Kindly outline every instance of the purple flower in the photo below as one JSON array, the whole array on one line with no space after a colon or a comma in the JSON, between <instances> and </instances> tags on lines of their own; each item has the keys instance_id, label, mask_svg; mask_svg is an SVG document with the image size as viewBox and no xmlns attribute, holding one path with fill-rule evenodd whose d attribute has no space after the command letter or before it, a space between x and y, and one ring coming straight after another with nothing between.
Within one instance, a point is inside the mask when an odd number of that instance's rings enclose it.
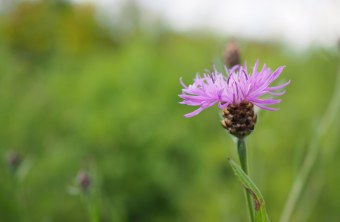
<instances>
[{"instance_id":1,"label":"purple flower","mask_svg":"<svg viewBox=\"0 0 340 222\"><path fill-rule=\"evenodd\" d=\"M270 86L271 83L277 79L285 67L281 66L273 72L264 65L261 71L258 72L258 60L254 66L251 74L249 74L246 66L235 66L230 70L228 78L214 68L213 72L209 74L204 74L202 78L198 73L193 84L187 86L180 80L183 87L182 93L178 96L184 100L179 103L191 106L198 106L199 108L192 112L185 115L187 118L192 117L198 114L203 110L217 103L219 108L223 109L232 104L237 105L245 101L247 101L262 109L272 111L278 110L268 106L282 102L274 97L283 95L286 91L276 92L288 85L290 81L277 86ZM227 68L226 71L228 73Z\"/></svg>"}]
</instances>

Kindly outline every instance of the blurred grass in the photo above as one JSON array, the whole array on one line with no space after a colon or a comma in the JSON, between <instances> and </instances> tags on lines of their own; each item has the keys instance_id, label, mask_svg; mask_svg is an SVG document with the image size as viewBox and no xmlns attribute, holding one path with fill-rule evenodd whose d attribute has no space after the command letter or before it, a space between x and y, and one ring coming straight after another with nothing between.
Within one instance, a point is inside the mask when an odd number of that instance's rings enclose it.
<instances>
[{"instance_id":1,"label":"blurred grass","mask_svg":"<svg viewBox=\"0 0 340 222\"><path fill-rule=\"evenodd\" d=\"M196 73L211 68L213 63L221 64L225 40L211 35L187 35L164 31L153 35L137 30L128 34L122 40L120 32L111 34L91 20L95 17L89 9L83 15L93 28L77 25L83 21L78 11L67 6L68 16L61 16L65 9L47 8L43 9L40 17L28 26L33 37L18 36L23 45L18 45L14 39L17 33L15 29L6 29L12 20L11 15L2 21L0 43L0 146L0 156L4 161L8 150L16 150L32 162L32 168L21 182L14 182L3 163L0 168L0 221L87 221L86 210L79 199L66 192L80 169L95 169L97 180L94 184L100 195L100 213L102 221L245 221L242 191L227 162L227 156L237 159L232 141L220 126L217 107L207 110L195 118L185 119L182 115L194 109L178 105L180 89L179 78L183 77L184 82L190 83ZM255 132L248 140L252 169L251 174L266 199L269 214L274 222L278 219L293 179L302 159L314 127L324 111L332 91L338 61L335 52L316 49L297 54L279 45L241 41L242 54L248 65L252 66L257 58L274 69L280 65L287 65L281 79L292 80L278 112L261 112ZM309 221L319 221L325 218L335 222L340 216L337 212L340 193L337 188L340 182L336 169L340 165L333 159L328 168L324 191ZM37 20L50 17L58 21L64 21L77 34L61 36L56 34L44 51L28 39L40 36L45 40L50 35L40 35L34 27L45 28ZM337 134L339 129L335 128L328 145L338 146ZM91 40L84 43L74 40L74 36ZM68 23L76 18L81 20L77 23ZM72 40L79 44L74 50ZM48 16L45 9L55 13ZM17 29L22 32L22 25Z\"/></svg>"}]
</instances>

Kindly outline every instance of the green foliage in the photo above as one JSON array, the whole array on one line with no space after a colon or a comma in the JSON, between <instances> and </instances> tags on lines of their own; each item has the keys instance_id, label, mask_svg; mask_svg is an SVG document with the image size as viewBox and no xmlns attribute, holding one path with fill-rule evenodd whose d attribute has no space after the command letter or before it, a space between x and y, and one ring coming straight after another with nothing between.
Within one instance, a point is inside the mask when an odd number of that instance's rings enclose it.
<instances>
[{"instance_id":1,"label":"green foliage","mask_svg":"<svg viewBox=\"0 0 340 222\"><path fill-rule=\"evenodd\" d=\"M67 53L79 55L90 50L91 48L110 43L108 31L102 28L95 19L95 9L93 5L89 4L85 4L74 7L69 3L61 1L43 1L39 2L24 2L18 5L9 16L5 17L4 34L4 41L16 56L21 59L27 60L31 62L40 64L47 59L54 53L60 51Z\"/></svg>"},{"instance_id":2,"label":"green foliage","mask_svg":"<svg viewBox=\"0 0 340 222\"><path fill-rule=\"evenodd\" d=\"M236 156L233 143L219 124L218 109L212 108L189 120L182 117L193 108L179 105L180 77L188 84L197 72L202 72L214 63L221 64L223 44L220 39L206 35L189 36L163 32L152 35L140 32L127 36L124 40L110 39L107 31L95 22L91 8L73 8L67 5L57 9L53 5L22 5L2 22L7 37L0 37L0 114L0 156L3 161L8 150L16 150L30 163L24 178L18 182L8 170L4 160L0 168L0 221L87 221L86 207L78 196L71 195L68 190L79 170L86 169L95 170L94 185L98 193L97 203L101 221L236 221L245 221L242 191L237 192L239 185L226 161L226 156ZM254 43L241 44L242 54L250 67L257 58L274 68L285 63L287 67L281 77L292 80L278 112L261 112L259 121L254 132L249 138L251 177L258 178L257 183L266 197L267 206L273 221L277 221L294 175L292 171L298 167L304 152L304 145L313 131L314 123L324 110L332 90L337 62L335 54L327 51L314 51L309 54L295 55L284 50L279 46ZM322 221L331 212L337 214L338 200L329 201L323 196L318 211L310 221ZM340 196L335 184L340 182L334 178L327 186L327 196ZM18 54L28 55L24 60ZM332 162L335 170L339 164Z\"/></svg>"}]
</instances>

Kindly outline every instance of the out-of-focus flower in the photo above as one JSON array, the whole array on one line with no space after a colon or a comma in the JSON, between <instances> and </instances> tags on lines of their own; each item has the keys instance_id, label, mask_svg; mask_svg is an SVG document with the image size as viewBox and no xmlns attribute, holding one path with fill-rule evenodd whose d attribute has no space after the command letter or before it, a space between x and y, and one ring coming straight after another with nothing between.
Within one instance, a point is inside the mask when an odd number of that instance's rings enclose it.
<instances>
[{"instance_id":1,"label":"out-of-focus flower","mask_svg":"<svg viewBox=\"0 0 340 222\"><path fill-rule=\"evenodd\" d=\"M7 158L7 164L10 170L14 171L18 168L22 161L21 155L17 152L16 151L12 151L8 153Z\"/></svg>"},{"instance_id":2,"label":"out-of-focus flower","mask_svg":"<svg viewBox=\"0 0 340 222\"><path fill-rule=\"evenodd\" d=\"M240 65L241 64L241 60L240 51L238 47L238 46L235 41L231 41L226 45L224 57L225 63L229 69L236 65Z\"/></svg>"},{"instance_id":3,"label":"out-of-focus flower","mask_svg":"<svg viewBox=\"0 0 340 222\"><path fill-rule=\"evenodd\" d=\"M86 192L87 191L88 191L91 185L91 179L87 172L83 171L82 171L78 173L77 179L79 186L82 190Z\"/></svg>"}]
</instances>

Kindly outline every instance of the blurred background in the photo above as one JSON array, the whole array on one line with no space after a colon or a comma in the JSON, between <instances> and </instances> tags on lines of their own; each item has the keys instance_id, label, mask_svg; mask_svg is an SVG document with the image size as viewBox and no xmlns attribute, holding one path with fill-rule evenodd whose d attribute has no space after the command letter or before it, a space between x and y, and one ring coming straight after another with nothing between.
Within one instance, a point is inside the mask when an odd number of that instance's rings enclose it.
<instances>
[{"instance_id":1,"label":"blurred background","mask_svg":"<svg viewBox=\"0 0 340 222\"><path fill-rule=\"evenodd\" d=\"M191 119L186 119L182 116L195 108L178 104L181 90L178 78L183 77L184 83L190 83L197 72L201 73L215 65L221 70L225 61L225 45L232 40L238 43L242 58L251 68L257 59L274 69L281 65L286 65L280 81L292 79L277 112L260 112L256 129L248 141L252 177L264 195L271 220L278 221L294 180L309 149L309 144L333 94L339 61L337 42L340 36L340 1L252 1L248 0L238 1L157 1L145 0L83 1L51 0L39 1L1 0L0 5L0 194L0 221L120 221L124 222L183 221L246 221L243 191L227 162L227 157L237 159L233 141L220 125L219 108L212 108ZM340 221L340 192L338 188L340 184L338 139L340 121L337 117L330 124L320 142L320 148L310 177L292 221Z\"/></svg>"}]
</instances>

